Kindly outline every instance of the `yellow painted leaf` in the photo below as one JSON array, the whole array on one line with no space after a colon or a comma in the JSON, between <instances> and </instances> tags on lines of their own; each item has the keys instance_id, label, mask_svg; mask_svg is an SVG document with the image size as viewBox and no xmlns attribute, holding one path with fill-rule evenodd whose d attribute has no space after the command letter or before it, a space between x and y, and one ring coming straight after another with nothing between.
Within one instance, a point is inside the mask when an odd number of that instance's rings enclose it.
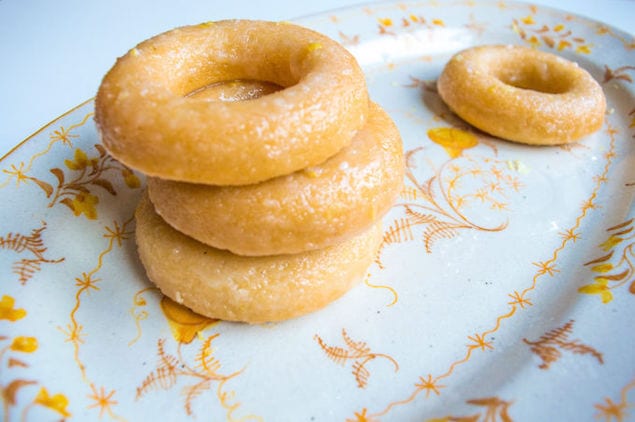
<instances>
[{"instance_id":1,"label":"yellow painted leaf","mask_svg":"<svg viewBox=\"0 0 635 422\"><path fill-rule=\"evenodd\" d=\"M127 168L122 170L122 175L126 184L128 187L133 189L135 188L139 188L141 184L140 180L134 172Z\"/></svg>"},{"instance_id":2,"label":"yellow painted leaf","mask_svg":"<svg viewBox=\"0 0 635 422\"><path fill-rule=\"evenodd\" d=\"M443 147L451 158L455 158L462 155L463 150L475 147L478 143L478 139L473 133L451 127L439 127L439 128L428 129L427 135L432 141Z\"/></svg>"},{"instance_id":3,"label":"yellow painted leaf","mask_svg":"<svg viewBox=\"0 0 635 422\"><path fill-rule=\"evenodd\" d=\"M594 277L594 285L596 285L601 289L607 289L608 287L609 279L605 277L601 276L598 276Z\"/></svg>"},{"instance_id":4,"label":"yellow painted leaf","mask_svg":"<svg viewBox=\"0 0 635 422\"><path fill-rule=\"evenodd\" d=\"M79 148L75 150L74 158L75 159L71 160L66 159L64 162L67 167L72 170L80 170L84 169L88 165L88 161L87 156L84 151Z\"/></svg>"},{"instance_id":5,"label":"yellow painted leaf","mask_svg":"<svg viewBox=\"0 0 635 422\"><path fill-rule=\"evenodd\" d=\"M521 19L522 22L527 25L531 25L535 23L535 22L532 15L529 15Z\"/></svg>"},{"instance_id":6,"label":"yellow painted leaf","mask_svg":"<svg viewBox=\"0 0 635 422\"><path fill-rule=\"evenodd\" d=\"M10 347L11 350L19 352L27 353L31 353L37 350L38 344L37 338L33 337L23 336L18 336L14 338L14 339Z\"/></svg>"},{"instance_id":7,"label":"yellow painted leaf","mask_svg":"<svg viewBox=\"0 0 635 422\"><path fill-rule=\"evenodd\" d=\"M609 280L600 279L598 276L595 283L588 285L583 286L578 289L579 292L585 294L593 294L600 295L601 299L603 303L607 303L612 300L613 296L609 289L607 284Z\"/></svg>"},{"instance_id":8,"label":"yellow painted leaf","mask_svg":"<svg viewBox=\"0 0 635 422\"><path fill-rule=\"evenodd\" d=\"M589 54L591 53L591 49L590 46L586 45L581 45L576 48L576 52L579 53L585 54Z\"/></svg>"},{"instance_id":9,"label":"yellow painted leaf","mask_svg":"<svg viewBox=\"0 0 635 422\"><path fill-rule=\"evenodd\" d=\"M65 417L70 417L71 415L67 409L69 402L68 398L64 395L59 393L52 395L50 395L45 387L42 387L34 401L34 403L44 406L50 409L55 411Z\"/></svg>"},{"instance_id":10,"label":"yellow painted leaf","mask_svg":"<svg viewBox=\"0 0 635 422\"><path fill-rule=\"evenodd\" d=\"M167 320L175 340L184 343L189 343L195 338L197 334L218 321L218 320L205 317L192 311L188 308L174 301L165 295L160 302L161 308Z\"/></svg>"},{"instance_id":11,"label":"yellow painted leaf","mask_svg":"<svg viewBox=\"0 0 635 422\"><path fill-rule=\"evenodd\" d=\"M613 265L610 263L606 263L602 264L596 265L591 268L592 271L599 273L605 273L610 271L613 269Z\"/></svg>"},{"instance_id":12,"label":"yellow painted leaf","mask_svg":"<svg viewBox=\"0 0 635 422\"><path fill-rule=\"evenodd\" d=\"M597 294L600 290L596 287L597 286L592 284L590 285L585 285L579 288L578 291L578 292L586 294Z\"/></svg>"},{"instance_id":13,"label":"yellow painted leaf","mask_svg":"<svg viewBox=\"0 0 635 422\"><path fill-rule=\"evenodd\" d=\"M380 24L381 25L386 27L394 25L392 19L388 18L379 18L378 21Z\"/></svg>"},{"instance_id":14,"label":"yellow painted leaf","mask_svg":"<svg viewBox=\"0 0 635 422\"><path fill-rule=\"evenodd\" d=\"M624 240L620 237L619 236L611 235L606 241L599 245L603 250L608 251L610 250Z\"/></svg>"},{"instance_id":15,"label":"yellow painted leaf","mask_svg":"<svg viewBox=\"0 0 635 422\"><path fill-rule=\"evenodd\" d=\"M528 41L533 47L537 47L541 45L540 41L537 36L533 35L528 39Z\"/></svg>"},{"instance_id":16,"label":"yellow painted leaf","mask_svg":"<svg viewBox=\"0 0 635 422\"><path fill-rule=\"evenodd\" d=\"M0 320L16 321L26 316L26 311L23 309L15 309L14 305L15 301L13 297L4 294L0 300Z\"/></svg>"},{"instance_id":17,"label":"yellow painted leaf","mask_svg":"<svg viewBox=\"0 0 635 422\"><path fill-rule=\"evenodd\" d=\"M71 207L73 210L75 216L79 216L83 213L89 219L96 219L97 217L96 205L98 204L99 198L89 193L78 193L75 197L71 202Z\"/></svg>"},{"instance_id":18,"label":"yellow painted leaf","mask_svg":"<svg viewBox=\"0 0 635 422\"><path fill-rule=\"evenodd\" d=\"M560 51L561 51L567 48L571 47L571 43L565 40L561 40L558 44L557 50Z\"/></svg>"}]
</instances>

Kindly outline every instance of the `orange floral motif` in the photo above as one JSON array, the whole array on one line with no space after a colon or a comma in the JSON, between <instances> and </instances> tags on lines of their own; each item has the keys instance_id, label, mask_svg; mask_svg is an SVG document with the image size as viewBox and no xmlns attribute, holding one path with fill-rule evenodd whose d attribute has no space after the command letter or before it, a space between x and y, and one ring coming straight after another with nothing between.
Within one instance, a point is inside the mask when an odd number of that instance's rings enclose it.
<instances>
[{"instance_id":1,"label":"orange floral motif","mask_svg":"<svg viewBox=\"0 0 635 422\"><path fill-rule=\"evenodd\" d=\"M391 362L393 365L395 372L399 370L399 366L396 360L389 355L376 353L371 352L370 348L366 343L352 340L348 335L345 329L342 329L342 336L347 348L336 346L328 346L319 335L315 334L314 338L322 349L331 360L338 364L343 365L349 360L353 360L352 372L359 388L366 388L370 372L366 367L367 363L377 358L383 358Z\"/></svg>"},{"instance_id":2,"label":"orange floral motif","mask_svg":"<svg viewBox=\"0 0 635 422\"><path fill-rule=\"evenodd\" d=\"M109 240L107 246L99 255L97 265L91 270L87 272L82 272L81 276L74 278L77 289L75 293L75 303L69 315L70 321L65 328L58 327L66 336L66 341L71 343L73 347L75 360L84 380L88 381L86 377L86 366L81 361L79 356L80 352L80 346L83 342L83 325L79 323L76 317L81 305L83 296L92 290L95 291L100 291L98 284L102 280L95 275L102 269L104 258L114 249L115 245L122 247L122 240L129 238L132 233L128 227L134 219L131 217L121 225L117 222L113 222L114 228L105 227L105 233L103 237Z\"/></svg>"},{"instance_id":3,"label":"orange floral motif","mask_svg":"<svg viewBox=\"0 0 635 422\"><path fill-rule=\"evenodd\" d=\"M64 160L65 167L73 173L74 177L68 179L64 169L56 167L49 170L57 180L57 186L55 187L43 180L31 178L45 193L50 200L48 206L52 207L59 202L69 208L75 216L83 215L87 218L93 220L97 218L97 206L100 198L90 189L98 188L107 192L112 195L117 195L115 187L109 179L104 177L106 173L111 172L119 173L125 184L132 189L140 187L141 182L134 172L109 156L103 146L96 144L95 148L99 154L95 157L89 157L80 147L75 150L73 159Z\"/></svg>"},{"instance_id":4,"label":"orange floral motif","mask_svg":"<svg viewBox=\"0 0 635 422\"><path fill-rule=\"evenodd\" d=\"M4 419L2 420L9 421L9 409L17 404L17 393L24 387L37 384L36 381L20 379L15 379L9 383L6 387L0 386L0 398L3 402L4 406L3 405Z\"/></svg>"},{"instance_id":5,"label":"orange floral motif","mask_svg":"<svg viewBox=\"0 0 635 422\"><path fill-rule=\"evenodd\" d=\"M373 422L377 420L375 419L370 417L367 413L367 409L365 408L360 412L354 412L354 417L352 418L348 418L347 417L346 422Z\"/></svg>"},{"instance_id":6,"label":"orange floral motif","mask_svg":"<svg viewBox=\"0 0 635 422\"><path fill-rule=\"evenodd\" d=\"M127 345L131 346L141 338L142 334L141 321L142 321L148 318L149 314L145 308L147 304L147 300L143 295L149 291L158 291L158 288L153 286L151 287L147 287L136 292L133 298L133 306L129 312L134 319L137 330L137 334Z\"/></svg>"},{"instance_id":7,"label":"orange floral motif","mask_svg":"<svg viewBox=\"0 0 635 422\"><path fill-rule=\"evenodd\" d=\"M509 408L513 402L501 400L499 397L487 397L489 398L475 399L466 401L468 404L485 408L484 412L466 416L448 416L440 418L429 419L425 422L495 422L499 421L504 422L511 422L513 421L509 414Z\"/></svg>"},{"instance_id":8,"label":"orange floral motif","mask_svg":"<svg viewBox=\"0 0 635 422\"><path fill-rule=\"evenodd\" d=\"M424 27L429 29L433 28L444 27L446 23L441 19L436 18L428 19L420 15L410 14L397 19L402 31L410 27ZM382 18L377 18L379 35L395 35L395 32L391 29L398 26L392 18L388 17L380 17Z\"/></svg>"},{"instance_id":9,"label":"orange floral motif","mask_svg":"<svg viewBox=\"0 0 635 422\"><path fill-rule=\"evenodd\" d=\"M50 190L50 185L47 183L26 174L26 170L22 161L19 165L11 164L10 169L6 169L2 171L9 176L8 182L11 178L15 177L16 181L16 186L20 186L22 183L33 182L37 184L41 188L46 191ZM0 186L1 187L5 185Z\"/></svg>"},{"instance_id":10,"label":"orange floral motif","mask_svg":"<svg viewBox=\"0 0 635 422\"><path fill-rule=\"evenodd\" d=\"M440 389L444 387L443 385L438 385L437 380L433 379L432 375L428 374L427 378L419 377L419 382L414 385L420 391L426 391L426 399L430 394L431 392L437 395L441 394L440 393Z\"/></svg>"},{"instance_id":11,"label":"orange floral motif","mask_svg":"<svg viewBox=\"0 0 635 422\"><path fill-rule=\"evenodd\" d=\"M627 410L628 404L623 402L614 403L610 398L605 398L605 402L601 404L596 404L595 408L599 410L598 416L603 419L607 422L616 421L620 422L624 421L627 415Z\"/></svg>"},{"instance_id":12,"label":"orange floral motif","mask_svg":"<svg viewBox=\"0 0 635 422\"><path fill-rule=\"evenodd\" d=\"M418 180L414 172L414 156L422 148L406 151L406 179L408 183L402 193L403 202L397 203L395 207L404 209L405 216L394 220L385 233L380 250L388 245L415 239L411 229L417 226L424 226L423 239L426 252L431 253L434 242L444 238L448 239L456 236L462 230L475 230L495 232L504 230L507 226L507 220L494 227L482 226L468 216L468 207L487 207L495 211L505 211L507 207L506 197L508 190L519 191L521 184L517 177L511 174L506 164L494 158L465 156L463 151L474 146L475 139L467 132L452 128L442 128L434 133L435 143L439 144L447 151L451 158L440 167L435 174L423 183ZM379 253L377 263L382 266ZM464 189L463 185L470 186L469 190Z\"/></svg>"},{"instance_id":13,"label":"orange floral motif","mask_svg":"<svg viewBox=\"0 0 635 422\"><path fill-rule=\"evenodd\" d=\"M603 364L603 355L590 346L584 344L577 340L569 340L568 336L572 333L574 321L570 320L564 325L548 332L541 336L539 340L535 341L530 341L525 338L523 341L530 346L531 351L540 357L542 362L538 367L542 369L548 369L552 363L558 360L561 356L561 350L565 350L575 354L590 355L596 358L600 364Z\"/></svg>"},{"instance_id":14,"label":"orange floral motif","mask_svg":"<svg viewBox=\"0 0 635 422\"><path fill-rule=\"evenodd\" d=\"M96 205L98 204L99 198L89 193L77 193L73 199L68 202L64 202L71 208L75 216L79 216L83 214L89 219L95 220L97 217Z\"/></svg>"},{"instance_id":15,"label":"orange floral motif","mask_svg":"<svg viewBox=\"0 0 635 422\"><path fill-rule=\"evenodd\" d=\"M103 280L96 275L103 267L105 258L116 246L123 247L123 241L132 237L132 232L129 227L134 219L131 217L121 224L114 221L112 227L106 226L104 230L103 238L107 239L107 247L98 255L96 265L89 271L82 272L80 276L74 277L74 284L77 289L74 296L75 302L69 314L69 323L64 327L57 327L65 336L65 340L71 344L73 349L73 357L84 381L91 389L94 394L87 396L96 402L90 408L100 408L100 414L106 413L113 419L121 418L114 413L112 407L118 403L112 399L115 389L107 393L103 385L98 392L87 374L87 367L80 357L80 349L84 341L84 326L80 322L77 317L82 304L82 298L91 291L100 292L99 284ZM75 165L82 166L83 159L81 155L75 159ZM89 163L89 158L84 162Z\"/></svg>"},{"instance_id":16,"label":"orange floral motif","mask_svg":"<svg viewBox=\"0 0 635 422\"><path fill-rule=\"evenodd\" d=\"M533 304L530 299L526 298L525 295L520 293L514 290L513 294L509 294L508 296L514 300L512 302L508 302L508 304L514 306L518 305L521 309L524 309L526 305L527 306L532 306Z\"/></svg>"},{"instance_id":17,"label":"orange floral motif","mask_svg":"<svg viewBox=\"0 0 635 422\"><path fill-rule=\"evenodd\" d=\"M468 344L467 347L472 350L476 349L480 349L481 351L485 351L486 349L493 350L493 345L492 347L491 341L486 341L486 334L475 334L472 336L468 336L468 338L472 343Z\"/></svg>"},{"instance_id":18,"label":"orange floral motif","mask_svg":"<svg viewBox=\"0 0 635 422\"><path fill-rule=\"evenodd\" d=\"M140 399L152 390L168 390L175 386L179 378L190 378L194 380L194 384L188 385L183 388L184 406L187 415L192 416L193 412L192 406L195 399L206 391L210 389L215 382L217 386L217 397L221 406L227 411L227 420L233 420L233 414L240 406L239 402L230 403L229 400L234 397L233 392L228 392L223 390L225 383L240 374L243 370L224 375L220 373L221 363L213 354L212 342L220 336L217 332L202 341L195 359L195 366L184 360L181 351L183 343L177 342L177 355L168 354L165 349L165 339L159 339L157 346L158 358L159 362L157 368L147 375L137 390L136 399ZM252 414L244 418L259 419Z\"/></svg>"},{"instance_id":19,"label":"orange floral motif","mask_svg":"<svg viewBox=\"0 0 635 422\"><path fill-rule=\"evenodd\" d=\"M358 35L349 36L341 31L338 32L341 44L345 46L350 46L359 44L360 40L360 36Z\"/></svg>"},{"instance_id":20,"label":"orange floral motif","mask_svg":"<svg viewBox=\"0 0 635 422\"><path fill-rule=\"evenodd\" d=\"M602 83L606 83L612 80L621 80L625 81L629 83L633 83L633 78L626 72L631 71L635 72L635 66L622 66L615 69L612 69L605 65L604 79L603 79Z\"/></svg>"},{"instance_id":21,"label":"orange floral motif","mask_svg":"<svg viewBox=\"0 0 635 422\"><path fill-rule=\"evenodd\" d=\"M17 336L12 339L10 344L0 349L0 362L2 362L1 370L5 366L4 361L5 354L10 353L9 357L6 361L6 367L9 368L15 367L28 368L29 364L21 359L20 355L35 353L38 349L38 342L36 337L28 336ZM17 394L22 388L39 384L37 381L18 378L11 381L4 385L1 383L6 378L0 375L0 399L3 403L3 420L9 420L9 412L10 408L17 405ZM65 417L69 417L70 414L67 409L69 403L67 397L61 394L50 395L45 387L41 386L37 395L30 404L25 407L22 412L23 420L29 420L26 418L29 408L34 405L42 405L60 414ZM5 304L10 303L7 307L13 309L12 297L4 296L2 300ZM0 341L5 341L9 339L5 336L0 336ZM11 357L11 353L17 354Z\"/></svg>"},{"instance_id":22,"label":"orange floral motif","mask_svg":"<svg viewBox=\"0 0 635 422\"><path fill-rule=\"evenodd\" d=\"M47 249L42 239L42 234L47 226L43 221L40 228L32 230L30 235L25 235L13 233L9 233L4 236L0 236L0 249L10 250L20 254L28 253L32 256L28 258L23 258L13 263L13 273L17 275L20 283L24 284L32 278L35 273L39 271L42 264L55 264L64 261L64 258L56 259L50 259L43 257Z\"/></svg>"},{"instance_id":23,"label":"orange floral motif","mask_svg":"<svg viewBox=\"0 0 635 422\"><path fill-rule=\"evenodd\" d=\"M387 290L391 293L392 297L392 298L391 302L386 305L388 307L392 306L396 304L398 300L398 295L397 291L393 288L389 286L381 284L375 284L370 282L370 274L367 274L366 278L364 280L365 285L366 285L371 288L376 289L383 289Z\"/></svg>"},{"instance_id":24,"label":"orange floral motif","mask_svg":"<svg viewBox=\"0 0 635 422\"><path fill-rule=\"evenodd\" d=\"M49 137L51 142L54 143L60 142L65 145L71 147L73 146L72 139L80 137L79 135L71 133L71 131L76 125L66 128L62 126L58 129L53 131L53 132ZM92 113L89 114L92 116Z\"/></svg>"},{"instance_id":25,"label":"orange floral motif","mask_svg":"<svg viewBox=\"0 0 635 422\"><path fill-rule=\"evenodd\" d=\"M574 36L571 30L561 23L550 26L545 24L539 27L533 15L529 15L522 18L512 20L512 28L523 40L527 42L533 47L545 46L560 51L567 49L575 49L575 52L583 54L591 54L591 45L586 42L584 38Z\"/></svg>"},{"instance_id":26,"label":"orange floral motif","mask_svg":"<svg viewBox=\"0 0 635 422\"><path fill-rule=\"evenodd\" d=\"M54 145L58 143L72 147L72 139L80 137L77 134L71 133L71 131L85 124L93 114L92 112L85 115L83 119L79 123L73 124L68 127L61 126L59 129L55 130L50 134L47 148L33 155L27 165L23 162L11 165L9 170L5 169L1 171L9 176L4 182L0 183L0 188L6 187L13 177L16 179L16 186L19 186L21 183L32 182L36 183L41 188L46 191L51 188L49 184L34 177L27 176L35 160L49 153Z\"/></svg>"},{"instance_id":27,"label":"orange floral motif","mask_svg":"<svg viewBox=\"0 0 635 422\"><path fill-rule=\"evenodd\" d=\"M635 388L635 379L623 387L620 393L619 401L615 402L610 398L606 397L603 403L593 406L599 411L596 417L605 421L606 422L622 422L626 421L629 415L629 409L634 407L633 403L629 403L628 396L630 390Z\"/></svg>"},{"instance_id":28,"label":"orange floral motif","mask_svg":"<svg viewBox=\"0 0 635 422\"><path fill-rule=\"evenodd\" d=\"M603 25L597 26L596 33L599 35L608 35L620 41L623 45L626 50L631 50L635 49L635 42L632 37L627 35L626 37L619 33L614 32L611 28Z\"/></svg>"},{"instance_id":29,"label":"orange floral motif","mask_svg":"<svg viewBox=\"0 0 635 422\"><path fill-rule=\"evenodd\" d=\"M473 342L466 345L466 351L464 356L452 362L444 373L436 376L429 375L427 380L420 377L420 381L425 381L429 386L438 385L439 381L449 378L460 366L469 362L476 350L489 348L486 344L492 345L484 340L488 336L498 331L504 322L510 319L517 314L519 309L523 309L531 304L528 294L536 289L541 278L547 275L553 276L557 271L555 265L564 249L571 243L575 242L577 238L576 234L590 211L595 208L595 202L601 187L608 180L607 176L611 167L613 157L615 156L616 136L617 131L608 123L606 132L609 138L609 144L608 151L604 154L605 162L600 174L594 178L594 185L590 194L582 204L579 213L572 227L559 234L562 239L561 244L556 247L548 260L536 264L539 268L533 277L530 285L521 291L515 291L508 296L513 299L509 304L509 311L496 317L493 327L476 336L467 337ZM417 383L415 389L404 398L390 402L380 411L370 414L369 418L379 418L389 413L396 407L405 405L414 401L423 390L421 387L424 383ZM420 198L421 192L416 190L409 195L410 198ZM594 354L590 349L587 353Z\"/></svg>"},{"instance_id":30,"label":"orange floral motif","mask_svg":"<svg viewBox=\"0 0 635 422\"><path fill-rule=\"evenodd\" d=\"M634 223L635 219L631 219L607 229L608 237L600 246L607 254L583 264L596 274L593 279L593 283L582 286L578 290L581 294L598 295L603 303L608 303L613 300L613 291L628 284L628 290L631 294L635 294L635 250L635 227Z\"/></svg>"},{"instance_id":31,"label":"orange floral motif","mask_svg":"<svg viewBox=\"0 0 635 422\"><path fill-rule=\"evenodd\" d=\"M112 418L114 418L114 415L110 407L117 404L118 402L112 398L115 394L115 390L111 390L110 392L106 393L105 389L103 386L98 390L92 383L90 386L93 393L87 397L95 402L87 407L90 408L99 408L99 418L101 419L104 414L108 414Z\"/></svg>"}]
</instances>

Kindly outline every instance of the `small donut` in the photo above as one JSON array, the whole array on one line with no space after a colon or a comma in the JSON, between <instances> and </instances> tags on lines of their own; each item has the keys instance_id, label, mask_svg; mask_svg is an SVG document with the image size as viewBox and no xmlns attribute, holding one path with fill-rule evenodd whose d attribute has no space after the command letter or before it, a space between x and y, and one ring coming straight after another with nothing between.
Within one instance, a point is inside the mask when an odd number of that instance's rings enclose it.
<instances>
[{"instance_id":1,"label":"small donut","mask_svg":"<svg viewBox=\"0 0 635 422\"><path fill-rule=\"evenodd\" d=\"M492 135L515 142L540 145L555 145L573 142L600 129L603 123L606 105L606 100L602 89L589 73L573 62L552 54L521 46L505 45L489 45L470 48L454 55L446 65L437 82L438 92L447 105L460 117L474 126Z\"/></svg>"},{"instance_id":2,"label":"small donut","mask_svg":"<svg viewBox=\"0 0 635 422\"><path fill-rule=\"evenodd\" d=\"M298 254L260 257L243 257L207 246L173 229L156 214L149 200L145 194L136 210L136 238L139 255L149 278L166 296L204 316L225 320L255 323L284 320L318 310L343 295L365 276L367 268L371 263L382 239L382 232L380 222L359 235L332 247Z\"/></svg>"},{"instance_id":3,"label":"small donut","mask_svg":"<svg viewBox=\"0 0 635 422\"><path fill-rule=\"evenodd\" d=\"M220 249L226 249L236 254L254 256L296 253L330 246L368 229L390 209L403 185L404 164L401 139L397 128L388 115L378 105L371 103L367 124L357 133L351 144L323 164L255 184L243 186L214 186L170 181L154 178L147 178L149 195L158 214L176 229L204 243Z\"/></svg>"},{"instance_id":4,"label":"small donut","mask_svg":"<svg viewBox=\"0 0 635 422\"><path fill-rule=\"evenodd\" d=\"M258 182L321 163L349 144L355 133L363 126L368 110L368 95L364 74L353 56L333 39L294 24L244 20L228 20L174 29L142 42L118 60L102 81L95 100L95 121L104 145L111 155L125 164L148 175L172 180L219 185L240 185ZM191 94L208 85L231 80L252 80L269 82L284 88L251 101L211 102Z\"/></svg>"}]
</instances>

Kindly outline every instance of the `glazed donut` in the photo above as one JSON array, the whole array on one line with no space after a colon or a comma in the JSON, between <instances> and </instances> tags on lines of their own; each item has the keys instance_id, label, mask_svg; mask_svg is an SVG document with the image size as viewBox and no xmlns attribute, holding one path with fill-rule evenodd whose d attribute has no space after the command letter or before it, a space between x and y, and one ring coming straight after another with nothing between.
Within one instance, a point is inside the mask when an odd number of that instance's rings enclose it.
<instances>
[{"instance_id":1,"label":"glazed donut","mask_svg":"<svg viewBox=\"0 0 635 422\"><path fill-rule=\"evenodd\" d=\"M573 142L601 128L605 114L606 102L602 89L589 73L575 63L552 54L521 46L505 45L476 46L460 52L452 57L445 67L437 82L438 92L447 105L460 117L474 126L492 135L515 142L540 145L553 145Z\"/></svg>"},{"instance_id":2,"label":"glazed donut","mask_svg":"<svg viewBox=\"0 0 635 422\"><path fill-rule=\"evenodd\" d=\"M359 235L332 247L300 254L262 257L243 257L207 246L173 229L156 214L146 194L140 202L136 212L136 238L139 255L149 278L165 295L204 316L226 320L254 323L282 320L302 315L320 309L342 295L363 278L382 239L382 230L379 222Z\"/></svg>"},{"instance_id":3,"label":"glazed donut","mask_svg":"<svg viewBox=\"0 0 635 422\"><path fill-rule=\"evenodd\" d=\"M206 244L238 254L251 256L296 253L330 246L368 229L390 209L403 186L404 165L401 140L398 129L387 114L378 105L371 103L367 124L358 132L350 145L322 164L252 185L223 187L170 181L154 178L147 178L149 195L158 214L176 229Z\"/></svg>"},{"instance_id":4,"label":"glazed donut","mask_svg":"<svg viewBox=\"0 0 635 422\"><path fill-rule=\"evenodd\" d=\"M118 60L102 81L95 100L95 121L104 145L111 155L125 164L148 175L172 180L219 185L239 185L259 182L321 163L349 144L355 133L363 126L368 110L368 96L364 74L353 56L333 39L293 24L242 20L228 20L174 29L142 42ZM210 84L233 80L258 80L278 85L284 89L250 101L228 102L211 102L190 94Z\"/></svg>"}]
</instances>

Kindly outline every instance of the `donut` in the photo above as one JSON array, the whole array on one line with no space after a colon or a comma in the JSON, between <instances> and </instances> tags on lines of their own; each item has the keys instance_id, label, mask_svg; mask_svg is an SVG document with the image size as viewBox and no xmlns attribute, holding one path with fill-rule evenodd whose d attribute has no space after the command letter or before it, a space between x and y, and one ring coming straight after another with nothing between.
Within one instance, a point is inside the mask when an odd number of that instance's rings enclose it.
<instances>
[{"instance_id":1,"label":"donut","mask_svg":"<svg viewBox=\"0 0 635 422\"><path fill-rule=\"evenodd\" d=\"M259 182L321 163L348 145L356 132L364 125L368 110L368 95L364 74L353 56L337 42L321 34L293 24L246 20L227 20L177 28L144 41L120 58L102 80L95 101L95 120L103 145L114 158L147 175L171 180L218 185L241 185ZM250 101L225 102L208 100L192 94L206 86L232 80L257 80L279 85L282 89Z\"/></svg>"},{"instance_id":2,"label":"donut","mask_svg":"<svg viewBox=\"0 0 635 422\"><path fill-rule=\"evenodd\" d=\"M154 178L147 178L149 196L158 214L176 229L204 243L220 249L226 249L236 254L253 256L297 253L333 245L367 229L390 209L403 186L404 164L401 139L397 128L388 115L378 105L371 103L369 117L366 124L356 135L350 145L322 164L256 184L241 186L215 186L177 182Z\"/></svg>"},{"instance_id":3,"label":"donut","mask_svg":"<svg viewBox=\"0 0 635 422\"><path fill-rule=\"evenodd\" d=\"M144 194L136 211L136 239L139 256L149 278L164 294L178 303L184 304L195 312L210 318L253 323L277 321L299 316L318 310L343 295L364 277L382 239L381 224L377 223L366 231L350 239L328 248L298 254L257 257L244 257L207 246L175 230L156 213L148 197Z\"/></svg>"},{"instance_id":4,"label":"donut","mask_svg":"<svg viewBox=\"0 0 635 422\"><path fill-rule=\"evenodd\" d=\"M540 145L554 145L574 142L600 129L603 123L606 105L606 100L601 87L588 72L572 62L553 54L521 46L507 45L486 45L466 49L453 56L445 66L437 82L438 93L451 110L464 120L482 131L504 139L520 143Z\"/></svg>"}]
</instances>

